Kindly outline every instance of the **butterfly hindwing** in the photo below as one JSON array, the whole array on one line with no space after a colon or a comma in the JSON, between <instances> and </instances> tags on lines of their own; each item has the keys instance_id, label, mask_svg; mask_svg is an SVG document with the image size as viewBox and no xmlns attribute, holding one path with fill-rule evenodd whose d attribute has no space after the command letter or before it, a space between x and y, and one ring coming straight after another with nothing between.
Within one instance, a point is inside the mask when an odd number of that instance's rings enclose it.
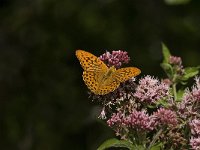
<instances>
[{"instance_id":1,"label":"butterfly hindwing","mask_svg":"<svg viewBox=\"0 0 200 150\"><path fill-rule=\"evenodd\" d=\"M98 92L99 95L104 95L109 93L112 92L119 87L120 83L119 81L116 81L112 79L109 80L105 82L107 83L102 85L101 84L99 85Z\"/></svg>"},{"instance_id":2,"label":"butterfly hindwing","mask_svg":"<svg viewBox=\"0 0 200 150\"><path fill-rule=\"evenodd\" d=\"M108 68L103 61L102 62L99 58L92 54L88 52L81 50L77 50L76 53L76 55L79 60L82 67L85 71L89 71L102 72L106 72Z\"/></svg>"},{"instance_id":3,"label":"butterfly hindwing","mask_svg":"<svg viewBox=\"0 0 200 150\"><path fill-rule=\"evenodd\" d=\"M98 80L102 75L98 73L85 71L83 73L83 79L88 88L92 92L97 95L104 95L109 93L115 90L120 84L120 82L119 81L115 81L111 78L107 79L104 84L98 81L100 80Z\"/></svg>"},{"instance_id":4,"label":"butterfly hindwing","mask_svg":"<svg viewBox=\"0 0 200 150\"><path fill-rule=\"evenodd\" d=\"M117 81L121 82L124 82L131 78L136 76L140 74L141 72L141 70L135 67L125 67L127 68L123 68L116 70L113 74L113 79L114 77Z\"/></svg>"}]
</instances>

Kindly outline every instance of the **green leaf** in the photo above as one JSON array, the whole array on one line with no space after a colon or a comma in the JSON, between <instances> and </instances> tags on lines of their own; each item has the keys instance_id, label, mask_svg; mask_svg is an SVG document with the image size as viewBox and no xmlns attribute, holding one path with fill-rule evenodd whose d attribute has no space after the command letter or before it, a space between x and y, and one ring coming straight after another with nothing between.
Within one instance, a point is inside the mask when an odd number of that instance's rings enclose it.
<instances>
[{"instance_id":1,"label":"green leaf","mask_svg":"<svg viewBox=\"0 0 200 150\"><path fill-rule=\"evenodd\" d=\"M161 66L166 73L169 78L171 78L173 74L173 69L171 65L167 63L161 63Z\"/></svg>"},{"instance_id":2,"label":"green leaf","mask_svg":"<svg viewBox=\"0 0 200 150\"><path fill-rule=\"evenodd\" d=\"M151 150L161 150L161 147L164 145L162 143L158 143L156 144L149 149Z\"/></svg>"},{"instance_id":3,"label":"green leaf","mask_svg":"<svg viewBox=\"0 0 200 150\"><path fill-rule=\"evenodd\" d=\"M192 0L165 0L165 3L169 5L175 5L186 4L190 2Z\"/></svg>"},{"instance_id":4,"label":"green leaf","mask_svg":"<svg viewBox=\"0 0 200 150\"><path fill-rule=\"evenodd\" d=\"M155 105L147 105L147 107L152 109L157 108L158 105L157 104Z\"/></svg>"},{"instance_id":5,"label":"green leaf","mask_svg":"<svg viewBox=\"0 0 200 150\"><path fill-rule=\"evenodd\" d=\"M185 81L186 81L190 78L194 77L195 76L199 73L199 70L200 66L196 67L190 67L184 68L185 72L185 73L180 79L180 80Z\"/></svg>"},{"instance_id":6,"label":"green leaf","mask_svg":"<svg viewBox=\"0 0 200 150\"><path fill-rule=\"evenodd\" d=\"M169 58L171 55L169 50L165 44L163 42L162 45L162 50L163 56L164 58L163 63L169 63Z\"/></svg>"},{"instance_id":7,"label":"green leaf","mask_svg":"<svg viewBox=\"0 0 200 150\"><path fill-rule=\"evenodd\" d=\"M188 83L186 81L182 81L180 82L182 85L186 85Z\"/></svg>"},{"instance_id":8,"label":"green leaf","mask_svg":"<svg viewBox=\"0 0 200 150\"><path fill-rule=\"evenodd\" d=\"M100 146L97 150L105 150L106 148L117 147L121 147L128 148L130 150L134 150L135 149L135 145L134 147L133 144L125 140L120 140L113 138L114 139L110 139L106 141L101 145Z\"/></svg>"},{"instance_id":9,"label":"green leaf","mask_svg":"<svg viewBox=\"0 0 200 150\"><path fill-rule=\"evenodd\" d=\"M164 99L160 99L162 100L159 100L155 103L159 106L160 105L164 107L167 107L169 105L167 101Z\"/></svg>"},{"instance_id":10,"label":"green leaf","mask_svg":"<svg viewBox=\"0 0 200 150\"><path fill-rule=\"evenodd\" d=\"M186 91L184 90L179 90L177 93L177 101L181 101L184 93Z\"/></svg>"},{"instance_id":11,"label":"green leaf","mask_svg":"<svg viewBox=\"0 0 200 150\"><path fill-rule=\"evenodd\" d=\"M150 150L161 150L161 147L159 146L153 146L153 148L152 146Z\"/></svg>"}]
</instances>

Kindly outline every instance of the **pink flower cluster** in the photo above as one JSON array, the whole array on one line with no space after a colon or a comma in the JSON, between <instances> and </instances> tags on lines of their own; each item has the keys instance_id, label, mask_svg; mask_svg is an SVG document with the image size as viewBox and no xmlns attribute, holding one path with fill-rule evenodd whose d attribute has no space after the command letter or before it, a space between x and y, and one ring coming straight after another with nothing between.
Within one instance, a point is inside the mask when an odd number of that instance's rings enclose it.
<instances>
[{"instance_id":1,"label":"pink flower cluster","mask_svg":"<svg viewBox=\"0 0 200 150\"><path fill-rule=\"evenodd\" d=\"M200 78L198 77L196 77L195 80L195 84L192 88L191 91L188 89L185 90L182 100L178 105L179 112L181 113L180 116L184 118L189 118L189 117L194 115L198 113L200 113L199 109L200 105Z\"/></svg>"},{"instance_id":2,"label":"pink flower cluster","mask_svg":"<svg viewBox=\"0 0 200 150\"><path fill-rule=\"evenodd\" d=\"M200 150L200 137L194 138L192 137L190 140L190 144L193 150Z\"/></svg>"},{"instance_id":3,"label":"pink flower cluster","mask_svg":"<svg viewBox=\"0 0 200 150\"><path fill-rule=\"evenodd\" d=\"M172 67L172 71L175 75L168 76L168 78L161 81L149 75L142 77L139 81L139 83L133 78L123 83L114 91L105 95L97 95L89 93L93 100L100 102L103 106L103 108L99 118L106 120L107 124L115 131L116 135L118 135L123 139L135 140L139 140L136 138L142 138L145 134L144 139L139 139L142 141L145 139L161 141L168 148L183 149L191 148L195 150L200 150L200 85L200 77L195 77L195 84L190 90L189 88L184 91L182 97L181 96L182 92L178 93L175 85L180 82L184 74L184 69L182 65L182 61L180 57L170 56L168 64ZM114 66L119 69L123 63L128 63L130 59L128 56L127 52L119 50L105 53L98 58L105 62L108 67ZM140 137L140 132L144 132L145 133ZM166 134L168 138L165 138ZM175 79L170 77L175 77Z\"/></svg>"},{"instance_id":4,"label":"pink flower cluster","mask_svg":"<svg viewBox=\"0 0 200 150\"><path fill-rule=\"evenodd\" d=\"M192 120L189 124L191 129L191 134L194 135L198 135L196 136L200 135L200 120L196 119Z\"/></svg>"},{"instance_id":5,"label":"pink flower cluster","mask_svg":"<svg viewBox=\"0 0 200 150\"><path fill-rule=\"evenodd\" d=\"M126 128L125 124L124 123L125 118L125 114L121 112L117 112L119 113L113 113L110 119L107 120L107 122L108 126L109 126L114 129L116 133L114 134L122 136L120 137L122 138L126 136L126 133L123 133L127 131L124 131L124 127Z\"/></svg>"},{"instance_id":6,"label":"pink flower cluster","mask_svg":"<svg viewBox=\"0 0 200 150\"><path fill-rule=\"evenodd\" d=\"M118 125L116 126L124 124L124 120L125 116L122 112L117 112L119 113L113 113L113 114L109 120L108 119L107 123L109 126L113 126Z\"/></svg>"},{"instance_id":7,"label":"pink flower cluster","mask_svg":"<svg viewBox=\"0 0 200 150\"><path fill-rule=\"evenodd\" d=\"M143 111L138 111L134 110L132 113L125 118L125 124L129 127L133 128L134 129L150 130L153 130L155 126L156 125L155 120L153 116L149 116L146 112L147 111L141 110Z\"/></svg>"},{"instance_id":8,"label":"pink flower cluster","mask_svg":"<svg viewBox=\"0 0 200 150\"><path fill-rule=\"evenodd\" d=\"M155 102L164 98L169 95L169 84L165 84L164 82L160 82L160 81L148 75L141 79L140 78L139 84L136 89L136 92L134 94L135 97L141 101L143 101L149 103L155 103Z\"/></svg>"},{"instance_id":9,"label":"pink flower cluster","mask_svg":"<svg viewBox=\"0 0 200 150\"><path fill-rule=\"evenodd\" d=\"M170 64L177 65L182 65L182 61L181 57L171 56L170 55L169 62Z\"/></svg>"},{"instance_id":10,"label":"pink flower cluster","mask_svg":"<svg viewBox=\"0 0 200 150\"><path fill-rule=\"evenodd\" d=\"M174 71L178 73L178 75L183 75L184 71L182 63L182 59L180 57L174 56L170 56L169 58L169 62L173 67Z\"/></svg>"},{"instance_id":11,"label":"pink flower cluster","mask_svg":"<svg viewBox=\"0 0 200 150\"><path fill-rule=\"evenodd\" d=\"M190 125L191 133L192 135L190 140L190 144L192 147L192 149L197 150L199 150L200 148L200 120L198 119L194 119L188 124Z\"/></svg>"},{"instance_id":12,"label":"pink flower cluster","mask_svg":"<svg viewBox=\"0 0 200 150\"><path fill-rule=\"evenodd\" d=\"M200 78L196 77L195 80L195 85L194 85L190 94L190 95L193 100L194 101L199 103L200 101Z\"/></svg>"},{"instance_id":13,"label":"pink flower cluster","mask_svg":"<svg viewBox=\"0 0 200 150\"><path fill-rule=\"evenodd\" d=\"M112 51L112 53L108 52L105 53L100 56L99 58L106 63L108 67L115 66L116 68L120 68L123 63L127 63L126 64L130 61L130 57L129 57L127 52L125 51L117 50L119 51Z\"/></svg>"},{"instance_id":14,"label":"pink flower cluster","mask_svg":"<svg viewBox=\"0 0 200 150\"><path fill-rule=\"evenodd\" d=\"M142 111L133 110L130 114L126 115L121 112L115 113L111 116L111 117L107 122L108 125L113 128L116 129L116 127L118 127L118 131L120 131L119 128L124 127L130 130L132 129L133 130L139 131L143 130L148 131L153 130L156 124L153 116L149 116L146 112L147 111L142 110ZM119 134L121 133L116 133Z\"/></svg>"},{"instance_id":15,"label":"pink flower cluster","mask_svg":"<svg viewBox=\"0 0 200 150\"><path fill-rule=\"evenodd\" d=\"M139 111L135 110L134 110L129 114L126 115L121 112L115 113L111 116L111 117L107 122L107 124L111 127L120 127L124 126L129 128L130 129L138 130L149 131L155 129L156 127L165 126L176 127L176 126L178 123L176 113L170 110L162 108L160 108L159 110L152 115L150 115L144 110Z\"/></svg>"},{"instance_id":16,"label":"pink flower cluster","mask_svg":"<svg viewBox=\"0 0 200 150\"><path fill-rule=\"evenodd\" d=\"M176 127L178 123L177 116L175 112L171 110L163 108L161 108L157 110L158 111L154 113L154 115L156 118L157 123L160 127L160 125L163 126L171 126Z\"/></svg>"}]
</instances>

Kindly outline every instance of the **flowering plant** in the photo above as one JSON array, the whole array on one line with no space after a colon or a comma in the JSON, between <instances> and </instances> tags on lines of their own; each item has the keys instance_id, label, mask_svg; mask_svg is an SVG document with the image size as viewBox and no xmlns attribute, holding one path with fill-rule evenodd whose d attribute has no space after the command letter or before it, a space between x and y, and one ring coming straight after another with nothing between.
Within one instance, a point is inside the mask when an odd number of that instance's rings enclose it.
<instances>
[{"instance_id":1,"label":"flowering plant","mask_svg":"<svg viewBox=\"0 0 200 150\"><path fill-rule=\"evenodd\" d=\"M115 147L116 148L126 148L130 150L157 150L163 149L172 150L179 149L183 150L189 149L200 150L200 78L197 76L199 72L199 67L183 67L181 57L171 56L169 49L162 43L162 48L164 59L161 65L167 76L167 78L159 80L158 78L148 75L141 77L140 79L132 78L122 84L114 91L105 95L96 95L92 93L89 93L91 98L95 101L99 102L102 106L102 110L99 118L106 122L106 124L114 130L117 138L110 139L104 142L98 149L99 150L107 149ZM127 52L121 51L112 51L112 53L107 52L100 56L99 58L107 64L107 66L114 66L119 69L123 63L128 63L130 59L128 56ZM186 88L187 82L190 78L194 78L195 83L191 88L187 87Z\"/></svg>"}]
</instances>

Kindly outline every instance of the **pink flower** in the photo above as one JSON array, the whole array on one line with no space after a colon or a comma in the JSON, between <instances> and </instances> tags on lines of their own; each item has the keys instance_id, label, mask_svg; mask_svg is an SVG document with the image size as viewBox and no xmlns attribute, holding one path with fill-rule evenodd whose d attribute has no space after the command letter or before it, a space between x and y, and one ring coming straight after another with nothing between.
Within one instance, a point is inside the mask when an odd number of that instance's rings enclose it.
<instances>
[{"instance_id":1,"label":"pink flower","mask_svg":"<svg viewBox=\"0 0 200 150\"><path fill-rule=\"evenodd\" d=\"M154 129L155 121L153 117L149 116L146 112L147 111L141 110L143 111L138 111L134 110L131 114L127 116L124 122L128 127L135 129L149 130L153 130Z\"/></svg>"},{"instance_id":2,"label":"pink flower","mask_svg":"<svg viewBox=\"0 0 200 150\"><path fill-rule=\"evenodd\" d=\"M177 117L176 113L175 112L168 109L162 108L161 108L157 110L158 111L154 113L154 115L156 118L157 124L160 125L174 126L174 127L178 124Z\"/></svg>"},{"instance_id":3,"label":"pink flower","mask_svg":"<svg viewBox=\"0 0 200 150\"><path fill-rule=\"evenodd\" d=\"M193 150L200 150L200 137L194 138L193 136L190 140L190 144Z\"/></svg>"},{"instance_id":4,"label":"pink flower","mask_svg":"<svg viewBox=\"0 0 200 150\"><path fill-rule=\"evenodd\" d=\"M182 59L179 57L174 56L170 56L169 61L169 62L173 67L174 70L178 75L182 76L184 73L184 71L182 63Z\"/></svg>"},{"instance_id":5,"label":"pink flower","mask_svg":"<svg viewBox=\"0 0 200 150\"><path fill-rule=\"evenodd\" d=\"M164 83L165 82L160 82L159 80L155 79L152 77L148 75L141 79L140 78L139 84L136 89L136 93L135 91L134 95L139 101L143 101L149 103L155 103L156 101L161 99L169 95L169 85Z\"/></svg>"},{"instance_id":6,"label":"pink flower","mask_svg":"<svg viewBox=\"0 0 200 150\"><path fill-rule=\"evenodd\" d=\"M194 100L198 102L200 102L200 78L198 77L196 77L195 80L195 84L192 89L191 94L192 95Z\"/></svg>"},{"instance_id":7,"label":"pink flower","mask_svg":"<svg viewBox=\"0 0 200 150\"><path fill-rule=\"evenodd\" d=\"M119 126L121 126L123 123L125 116L122 112L117 112L119 113L113 113L113 114L109 120L107 120L108 127L109 126L116 126L114 125Z\"/></svg>"},{"instance_id":8,"label":"pink flower","mask_svg":"<svg viewBox=\"0 0 200 150\"><path fill-rule=\"evenodd\" d=\"M108 67L115 66L116 68L120 68L123 63L127 64L130 60L130 59L127 52L125 51L117 50L119 51L112 51L112 55L110 52L107 52L101 55L99 58L106 63Z\"/></svg>"},{"instance_id":9,"label":"pink flower","mask_svg":"<svg viewBox=\"0 0 200 150\"><path fill-rule=\"evenodd\" d=\"M177 65L181 65L182 64L182 60L181 57L171 56L170 55L169 62L170 64Z\"/></svg>"},{"instance_id":10,"label":"pink flower","mask_svg":"<svg viewBox=\"0 0 200 150\"><path fill-rule=\"evenodd\" d=\"M200 80L197 76L195 79L195 85L193 86L191 92L188 88L186 91L183 97L183 100L187 103L193 102L192 103L196 102L200 102Z\"/></svg>"},{"instance_id":11,"label":"pink flower","mask_svg":"<svg viewBox=\"0 0 200 150\"><path fill-rule=\"evenodd\" d=\"M106 119L107 118L106 115L105 108L104 106L98 118L102 119Z\"/></svg>"},{"instance_id":12,"label":"pink flower","mask_svg":"<svg viewBox=\"0 0 200 150\"><path fill-rule=\"evenodd\" d=\"M194 135L200 135L200 120L196 119L192 120L189 124L191 129L191 133Z\"/></svg>"},{"instance_id":13,"label":"pink flower","mask_svg":"<svg viewBox=\"0 0 200 150\"><path fill-rule=\"evenodd\" d=\"M188 89L186 89L182 99L182 103L181 101L178 105L178 107L180 114L180 116L184 118L189 117L193 115L195 115L199 113L200 101L200 78L198 77L196 77L195 80L195 85L193 86L191 91Z\"/></svg>"}]
</instances>

